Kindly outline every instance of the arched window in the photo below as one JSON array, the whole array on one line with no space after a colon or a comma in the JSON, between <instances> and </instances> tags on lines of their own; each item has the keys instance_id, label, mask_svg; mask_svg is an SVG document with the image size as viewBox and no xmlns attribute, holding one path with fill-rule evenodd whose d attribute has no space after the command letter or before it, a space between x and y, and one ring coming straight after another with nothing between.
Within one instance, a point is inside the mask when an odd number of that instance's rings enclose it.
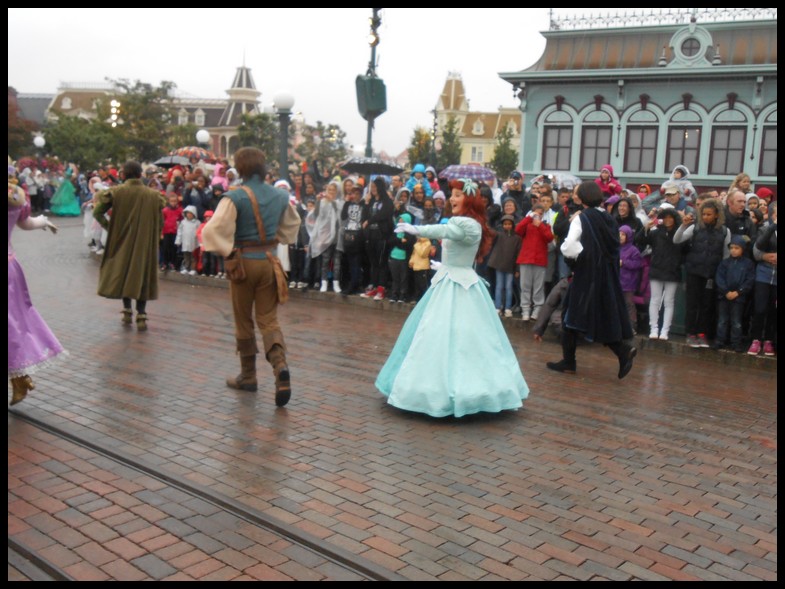
<instances>
[{"instance_id":1,"label":"arched window","mask_svg":"<svg viewBox=\"0 0 785 589\"><path fill-rule=\"evenodd\" d=\"M70 110L72 107L72 102L71 98L66 96L62 98L61 103L61 108L64 110Z\"/></svg>"},{"instance_id":2,"label":"arched window","mask_svg":"<svg viewBox=\"0 0 785 589\"><path fill-rule=\"evenodd\" d=\"M564 110L553 110L545 119L543 129L542 169L555 171L562 170L570 170L571 164L572 137L574 121L572 116Z\"/></svg>"},{"instance_id":3,"label":"arched window","mask_svg":"<svg viewBox=\"0 0 785 589\"><path fill-rule=\"evenodd\" d=\"M744 156L746 144L747 126L747 118L741 110L730 108L718 114L714 119L711 130L709 169L709 174L728 175L735 175L744 169Z\"/></svg>"},{"instance_id":4,"label":"arched window","mask_svg":"<svg viewBox=\"0 0 785 589\"><path fill-rule=\"evenodd\" d=\"M693 172L698 171L702 129L702 121L699 114L691 110L680 110L671 117L668 127L668 139L666 151L665 173L669 173L677 165L683 165Z\"/></svg>"},{"instance_id":5,"label":"arched window","mask_svg":"<svg viewBox=\"0 0 785 589\"><path fill-rule=\"evenodd\" d=\"M625 172L654 173L656 164L658 132L658 117L649 110L639 110L629 117L626 127L626 135L624 161L624 168Z\"/></svg>"},{"instance_id":6,"label":"arched window","mask_svg":"<svg viewBox=\"0 0 785 589\"><path fill-rule=\"evenodd\" d=\"M178 112L178 125L184 125L188 124L189 120L189 116L188 112L184 109L180 109Z\"/></svg>"},{"instance_id":7,"label":"arched window","mask_svg":"<svg viewBox=\"0 0 785 589\"><path fill-rule=\"evenodd\" d=\"M599 170L602 165L609 164L611 155L611 145L613 129L611 116L602 110L596 110L588 114L584 119L581 131L581 147L580 170Z\"/></svg>"},{"instance_id":8,"label":"arched window","mask_svg":"<svg viewBox=\"0 0 785 589\"><path fill-rule=\"evenodd\" d=\"M198 109L195 113L195 121L194 121L197 126L201 126L205 125L205 113L202 109Z\"/></svg>"}]
</instances>

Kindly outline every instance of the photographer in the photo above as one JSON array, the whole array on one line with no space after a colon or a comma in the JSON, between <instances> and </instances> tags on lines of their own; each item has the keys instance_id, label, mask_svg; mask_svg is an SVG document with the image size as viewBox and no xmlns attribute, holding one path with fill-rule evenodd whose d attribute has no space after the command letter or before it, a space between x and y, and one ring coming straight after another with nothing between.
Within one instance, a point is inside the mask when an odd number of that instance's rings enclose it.
<instances>
[{"instance_id":1,"label":"photographer","mask_svg":"<svg viewBox=\"0 0 785 589\"><path fill-rule=\"evenodd\" d=\"M182 203L184 208L188 206L194 206L197 211L197 217L200 221L204 221L204 215L205 211L210 209L212 194L207 187L207 177L200 175L195 179L190 181L183 194L183 199Z\"/></svg>"}]
</instances>

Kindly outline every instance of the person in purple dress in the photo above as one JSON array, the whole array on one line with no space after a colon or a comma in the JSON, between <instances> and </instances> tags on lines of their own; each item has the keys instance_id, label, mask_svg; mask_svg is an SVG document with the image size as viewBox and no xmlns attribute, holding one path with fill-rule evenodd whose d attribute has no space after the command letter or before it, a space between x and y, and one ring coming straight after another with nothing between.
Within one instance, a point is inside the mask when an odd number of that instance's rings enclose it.
<instances>
[{"instance_id":1,"label":"person in purple dress","mask_svg":"<svg viewBox=\"0 0 785 589\"><path fill-rule=\"evenodd\" d=\"M9 182L8 188L8 374L13 389L11 405L19 403L34 386L30 375L51 362L58 356L67 353L33 306L22 267L17 260L11 242L12 230L16 227L27 230L49 228L54 234L58 228L44 216L30 217L31 209L23 190Z\"/></svg>"}]
</instances>

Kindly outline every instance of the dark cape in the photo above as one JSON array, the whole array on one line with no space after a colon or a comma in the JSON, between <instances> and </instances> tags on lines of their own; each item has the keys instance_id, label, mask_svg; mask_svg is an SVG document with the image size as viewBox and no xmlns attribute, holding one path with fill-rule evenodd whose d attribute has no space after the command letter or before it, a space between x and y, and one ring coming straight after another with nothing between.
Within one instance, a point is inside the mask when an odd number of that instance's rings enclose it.
<instances>
[{"instance_id":1,"label":"dark cape","mask_svg":"<svg viewBox=\"0 0 785 589\"><path fill-rule=\"evenodd\" d=\"M592 208L583 209L579 217L582 228L581 242L583 250L576 260L573 267L574 274L566 295L563 324L569 328L582 333L588 342L611 343L633 338L633 334L620 283L619 244L618 225L607 212Z\"/></svg>"}]
</instances>

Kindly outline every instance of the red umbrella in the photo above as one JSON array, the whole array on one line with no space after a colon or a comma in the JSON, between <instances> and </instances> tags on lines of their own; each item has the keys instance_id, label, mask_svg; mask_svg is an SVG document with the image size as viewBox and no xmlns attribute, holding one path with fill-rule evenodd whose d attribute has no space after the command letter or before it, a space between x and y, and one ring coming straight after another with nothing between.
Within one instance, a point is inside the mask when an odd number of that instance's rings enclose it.
<instances>
[{"instance_id":1,"label":"red umbrella","mask_svg":"<svg viewBox=\"0 0 785 589\"><path fill-rule=\"evenodd\" d=\"M212 163L217 159L215 154L204 148L197 146L184 146L186 147L181 147L170 152L169 155L176 156L174 155L181 156L188 158L189 160L193 157L196 157L201 160Z\"/></svg>"}]
</instances>

